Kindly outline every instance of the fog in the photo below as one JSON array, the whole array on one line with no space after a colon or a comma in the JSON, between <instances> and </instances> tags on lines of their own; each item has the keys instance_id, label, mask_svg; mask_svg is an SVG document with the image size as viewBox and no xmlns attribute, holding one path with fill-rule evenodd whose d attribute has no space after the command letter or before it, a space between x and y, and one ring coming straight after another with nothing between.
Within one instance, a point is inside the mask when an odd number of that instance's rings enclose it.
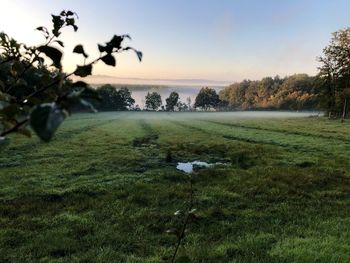
<instances>
[{"instance_id":1,"label":"fog","mask_svg":"<svg viewBox=\"0 0 350 263\"><path fill-rule=\"evenodd\" d=\"M138 88L134 88L130 87L130 91L132 92L131 96L135 99L135 105L139 105L141 107L139 108L144 108L145 102L145 97L148 91L149 92L158 92L161 96L163 105L167 104L166 103L166 99L170 94L170 93L174 91L178 93L179 95L179 100L182 102L187 103L187 98L191 98L191 103L193 104L197 95L202 87L203 86L155 86L152 88L142 89L142 87ZM224 88L225 87L215 87L209 86L214 89L218 92Z\"/></svg>"},{"instance_id":2,"label":"fog","mask_svg":"<svg viewBox=\"0 0 350 263\"><path fill-rule=\"evenodd\" d=\"M165 112L137 111L139 112L131 111L127 111L125 112L99 112L94 115L88 115L88 118L95 116L95 118L104 119L109 119L120 118L121 115L127 118L132 119L176 119L180 120L189 119L252 119L261 119L296 118L317 117L321 117L323 113L315 111L316 112L308 111L303 112L283 111L244 111L222 112ZM80 116L76 118L82 118Z\"/></svg>"}]
</instances>

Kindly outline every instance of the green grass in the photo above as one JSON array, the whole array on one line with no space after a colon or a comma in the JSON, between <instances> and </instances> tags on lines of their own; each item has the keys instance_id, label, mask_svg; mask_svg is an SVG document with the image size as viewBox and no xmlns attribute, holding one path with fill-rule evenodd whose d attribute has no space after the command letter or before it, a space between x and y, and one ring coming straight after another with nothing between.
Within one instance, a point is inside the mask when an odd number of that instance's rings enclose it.
<instances>
[{"instance_id":1,"label":"green grass","mask_svg":"<svg viewBox=\"0 0 350 263\"><path fill-rule=\"evenodd\" d=\"M12 143L0 155L0 262L167 262L175 249L176 237L165 233L168 229L178 224L174 212L185 207L188 193L188 178L176 169L176 162L197 160L227 163L217 167L199 170L193 175L195 192L195 204L199 220L190 225L178 256L185 262L350 262L350 122L341 123L320 118L273 119L232 118L229 114L207 113L125 113L76 114L66 121L49 144L41 142L35 137L29 139L18 136L11 136ZM166 162L166 157L171 152L172 162Z\"/></svg>"}]
</instances>

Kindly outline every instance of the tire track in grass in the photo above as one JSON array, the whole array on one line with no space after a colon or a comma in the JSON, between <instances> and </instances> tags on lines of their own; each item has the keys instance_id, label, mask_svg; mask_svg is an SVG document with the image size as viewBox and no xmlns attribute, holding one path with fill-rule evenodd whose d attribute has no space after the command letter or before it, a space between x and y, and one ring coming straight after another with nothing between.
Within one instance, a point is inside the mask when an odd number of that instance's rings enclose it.
<instances>
[{"instance_id":1,"label":"tire track in grass","mask_svg":"<svg viewBox=\"0 0 350 263\"><path fill-rule=\"evenodd\" d=\"M144 131L145 135L144 135L140 137L135 137L133 141L133 146L136 147L144 145L149 145L153 144L156 145L156 143L155 141L159 138L159 134L156 130L152 128L150 124L145 121L144 119L140 119L138 122L142 130Z\"/></svg>"},{"instance_id":2,"label":"tire track in grass","mask_svg":"<svg viewBox=\"0 0 350 263\"><path fill-rule=\"evenodd\" d=\"M255 144L263 144L276 146L285 147L290 147L290 145L277 143L273 142L266 142L257 140L250 138L245 138L237 136L230 135L226 135L206 130L206 129L201 128L191 125L185 124L182 122L173 120L172 122L182 127L196 131L204 133L208 135L214 136L214 134L218 135L226 139Z\"/></svg>"},{"instance_id":3,"label":"tire track in grass","mask_svg":"<svg viewBox=\"0 0 350 263\"><path fill-rule=\"evenodd\" d=\"M202 124L201 127L195 126L192 121L192 125L179 121L173 120L171 121L182 127L190 129L204 133L213 136L213 134L223 137L225 139L254 144L267 145L281 147L282 149L291 150L297 152L303 151L309 153L314 152L318 152L326 153L329 155L335 155L328 151L324 151L324 147L314 147L309 145L305 147L305 144L301 145L268 140L261 140L250 137L235 135L231 134L219 129L211 130L202 127L206 127ZM243 130L246 128L238 127L236 128ZM199 120L197 120L204 123L207 121ZM265 136L269 138L268 135ZM283 135L285 134L280 134Z\"/></svg>"},{"instance_id":4,"label":"tire track in grass","mask_svg":"<svg viewBox=\"0 0 350 263\"><path fill-rule=\"evenodd\" d=\"M225 123L217 121L209 120L201 120L201 121L214 124L230 127L235 128L241 128L262 131L274 132L282 134L293 135L308 137L314 138L315 137L322 139L329 140L334 140L342 142L340 143L345 143L349 144L350 143L350 139L344 138L343 139L338 137L329 136L321 134L313 134L304 132L296 131L292 131L268 128L257 127L240 124L230 123Z\"/></svg>"},{"instance_id":5,"label":"tire track in grass","mask_svg":"<svg viewBox=\"0 0 350 263\"><path fill-rule=\"evenodd\" d=\"M159 137L159 132L155 130L149 122L150 120L146 121L145 119L138 119L137 122L143 132L143 136L135 137L131 142L131 146L142 154L144 157L140 159L136 159L132 162L128 164L131 170L138 173L143 173L147 171L152 169L161 167L162 163L164 164L164 160L163 160L161 151L159 143L157 141Z\"/></svg>"},{"instance_id":6,"label":"tire track in grass","mask_svg":"<svg viewBox=\"0 0 350 263\"><path fill-rule=\"evenodd\" d=\"M126 114L124 113L119 113L118 111L118 114L110 117L106 119L105 118L101 119L95 118L90 118L92 123L90 125L90 123L81 127L74 129L70 129L64 126L64 130L60 132L58 130L57 137L59 136L64 139L69 139L84 132L88 132L96 128L101 127L108 124L108 126L111 122L122 119L124 118ZM70 121L73 122L75 121L74 119ZM83 118L82 120L86 119L89 119L87 118ZM78 121L82 119L75 119ZM107 113L101 113L104 115ZM83 123L85 124L85 120ZM98 117L98 115L95 116Z\"/></svg>"}]
</instances>

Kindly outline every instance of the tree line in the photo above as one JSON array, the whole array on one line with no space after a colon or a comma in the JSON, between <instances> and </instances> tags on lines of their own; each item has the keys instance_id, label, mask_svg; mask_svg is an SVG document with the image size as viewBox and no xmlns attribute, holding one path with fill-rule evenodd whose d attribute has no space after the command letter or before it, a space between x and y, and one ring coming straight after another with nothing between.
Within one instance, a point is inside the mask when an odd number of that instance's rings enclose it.
<instances>
[{"instance_id":1,"label":"tree line","mask_svg":"<svg viewBox=\"0 0 350 263\"><path fill-rule=\"evenodd\" d=\"M307 74L297 74L292 76L283 78L277 77L266 77L259 81L245 80L241 82L233 84L225 88L218 93L213 88L205 87L201 88L192 105L190 97L184 102L180 101L178 92L171 92L169 96L165 99L164 105L160 94L155 91L147 93L145 97L145 105L144 110L182 111L197 110L260 110L264 109L287 110L311 110L319 108L320 104L318 97L320 90L316 84L316 78L308 76ZM95 105L97 109L102 111L125 110L142 110L138 105L134 105L135 101L127 86L117 88L108 84L95 89L102 99L99 104Z\"/></svg>"},{"instance_id":2,"label":"tree line","mask_svg":"<svg viewBox=\"0 0 350 263\"><path fill-rule=\"evenodd\" d=\"M266 77L257 81L245 80L241 82L233 84L220 91L220 99L227 109L252 110L259 110L263 109L276 110L311 110L319 108L319 97L320 89L317 85L315 77L308 76L307 74L296 74L288 77L282 78L278 76L274 77Z\"/></svg>"},{"instance_id":3,"label":"tree line","mask_svg":"<svg viewBox=\"0 0 350 263\"><path fill-rule=\"evenodd\" d=\"M216 109L220 102L219 96L214 89L207 87L202 88L199 92L193 105L190 97L187 98L185 102L180 101L180 97L178 92L174 91L165 99L165 104L164 104L161 96L157 91L147 92L145 99L145 104L142 110L139 105L135 105L135 101L132 96L132 92L128 89L128 86L120 86L116 87L109 84L104 85L96 88L96 92L100 99L99 101L91 101L91 103L97 110L104 111L122 111L129 110L168 111L188 111L201 109L205 110L212 109ZM82 107L78 107L74 109L79 111L85 109Z\"/></svg>"},{"instance_id":4,"label":"tree line","mask_svg":"<svg viewBox=\"0 0 350 263\"><path fill-rule=\"evenodd\" d=\"M325 112L329 118L340 118L343 120L349 116L350 92L350 27L334 32L329 43L323 50L323 54L317 59L320 63L317 76L309 76L306 74L297 74L282 78L278 76L274 77L266 77L260 80L245 80L241 82L235 83L223 89L217 94L215 90L207 87L202 88L196 98L192 109L200 109L207 110L211 109L222 110L260 110L264 109L279 110L321 110ZM159 94L151 93L146 96L146 108L155 110L161 107L161 98ZM173 110L178 100L178 95L172 94L166 101L165 110Z\"/></svg>"}]
</instances>

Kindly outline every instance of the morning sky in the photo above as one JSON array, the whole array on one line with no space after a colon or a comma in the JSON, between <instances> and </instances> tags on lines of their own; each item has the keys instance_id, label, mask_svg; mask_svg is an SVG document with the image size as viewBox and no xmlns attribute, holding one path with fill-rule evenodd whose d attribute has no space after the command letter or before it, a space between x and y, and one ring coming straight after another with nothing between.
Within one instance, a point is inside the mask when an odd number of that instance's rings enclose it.
<instances>
[{"instance_id":1,"label":"morning sky","mask_svg":"<svg viewBox=\"0 0 350 263\"><path fill-rule=\"evenodd\" d=\"M76 33L67 28L62 35L62 39L65 43L64 67L67 72L72 71L81 60L80 56L70 53L76 44L84 44L87 53L93 56L98 56L96 44L109 40L115 34L130 34L133 39L129 44L144 52L144 60L139 64L134 53L128 53L119 56L117 68L113 68L100 64L94 70L94 74L115 76L124 78L175 79L206 79L222 81L240 81L244 79L259 79L264 76L287 75L302 73L315 74L317 65L316 57L320 55L324 46L328 43L332 32L350 25L350 0L188 0L101 0L97 1L67 0L54 1L34 0L0 0L1 11L0 22L0 29L21 42L32 44L39 44L44 41L39 32L34 30L38 25L51 26L51 13L57 14L63 9L75 11L79 16L78 25L80 30Z\"/></svg>"}]
</instances>

